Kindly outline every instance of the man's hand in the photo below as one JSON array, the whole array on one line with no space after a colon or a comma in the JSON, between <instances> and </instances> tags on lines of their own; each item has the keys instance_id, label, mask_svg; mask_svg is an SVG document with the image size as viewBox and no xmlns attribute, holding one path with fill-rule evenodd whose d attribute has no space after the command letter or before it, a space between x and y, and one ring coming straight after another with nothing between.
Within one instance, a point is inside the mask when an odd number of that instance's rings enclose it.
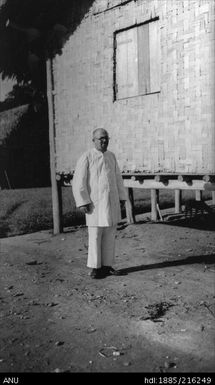
<instances>
[{"instance_id":1,"label":"man's hand","mask_svg":"<svg viewBox=\"0 0 215 385\"><path fill-rule=\"evenodd\" d=\"M90 209L90 204L88 204L86 205L80 206L79 208L84 214L89 213Z\"/></svg>"}]
</instances>

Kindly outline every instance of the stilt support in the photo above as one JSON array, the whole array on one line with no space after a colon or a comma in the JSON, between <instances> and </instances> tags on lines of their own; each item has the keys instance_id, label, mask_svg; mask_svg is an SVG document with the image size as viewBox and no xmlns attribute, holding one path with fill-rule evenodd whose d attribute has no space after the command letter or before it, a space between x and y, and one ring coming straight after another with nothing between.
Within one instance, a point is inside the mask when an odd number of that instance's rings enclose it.
<instances>
[{"instance_id":1,"label":"stilt support","mask_svg":"<svg viewBox=\"0 0 215 385\"><path fill-rule=\"evenodd\" d=\"M61 234L63 231L63 208L62 191L62 186L61 181L57 181L58 198L59 202L59 230Z\"/></svg>"},{"instance_id":2,"label":"stilt support","mask_svg":"<svg viewBox=\"0 0 215 385\"><path fill-rule=\"evenodd\" d=\"M196 190L195 194L196 200L197 201L201 201L202 199L202 191L200 190Z\"/></svg>"},{"instance_id":3,"label":"stilt support","mask_svg":"<svg viewBox=\"0 0 215 385\"><path fill-rule=\"evenodd\" d=\"M212 191L212 204L215 205L215 191Z\"/></svg>"},{"instance_id":4,"label":"stilt support","mask_svg":"<svg viewBox=\"0 0 215 385\"><path fill-rule=\"evenodd\" d=\"M126 208L126 212L127 222L131 224L134 223L135 223L134 206L133 188L126 188L127 195L127 199L125 204Z\"/></svg>"},{"instance_id":5,"label":"stilt support","mask_svg":"<svg viewBox=\"0 0 215 385\"><path fill-rule=\"evenodd\" d=\"M153 189L151 189L151 220L153 221L157 221L158 214L157 205L158 207L159 197L159 190Z\"/></svg>"},{"instance_id":6,"label":"stilt support","mask_svg":"<svg viewBox=\"0 0 215 385\"><path fill-rule=\"evenodd\" d=\"M182 191L178 189L176 189L175 192L175 212L176 214L181 213L182 209L181 205L182 201Z\"/></svg>"}]
</instances>

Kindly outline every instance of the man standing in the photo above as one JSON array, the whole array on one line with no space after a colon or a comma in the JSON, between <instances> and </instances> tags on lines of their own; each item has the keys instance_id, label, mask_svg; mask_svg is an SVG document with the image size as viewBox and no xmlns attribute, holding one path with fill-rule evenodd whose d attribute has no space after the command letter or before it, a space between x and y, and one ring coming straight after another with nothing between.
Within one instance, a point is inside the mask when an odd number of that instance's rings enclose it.
<instances>
[{"instance_id":1,"label":"man standing","mask_svg":"<svg viewBox=\"0 0 215 385\"><path fill-rule=\"evenodd\" d=\"M84 153L80 158L77 163L73 179L73 193L76 205L80 210L86 214L86 223L88 227L88 257L87 266L92 269L90 274L92 278L100 278L109 275L117 275L117 271L112 268L113 261L114 263L116 227L121 218L121 212L120 203L126 202L126 193L118 165L114 154L107 150L109 142L109 136L106 130L99 128L93 131L93 136L94 148Z\"/></svg>"}]
</instances>

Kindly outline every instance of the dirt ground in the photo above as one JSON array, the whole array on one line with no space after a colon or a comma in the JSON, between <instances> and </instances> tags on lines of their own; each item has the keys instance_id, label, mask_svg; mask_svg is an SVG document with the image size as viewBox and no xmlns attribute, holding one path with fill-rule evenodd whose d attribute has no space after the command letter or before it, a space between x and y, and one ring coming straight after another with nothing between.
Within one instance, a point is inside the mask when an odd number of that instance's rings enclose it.
<instances>
[{"instance_id":1,"label":"dirt ground","mask_svg":"<svg viewBox=\"0 0 215 385\"><path fill-rule=\"evenodd\" d=\"M215 372L215 357L214 324L215 310L214 306L215 290L214 281L215 247L214 226L208 225L207 216L187 221L166 216L165 222L155 223L148 221L144 215L138 215L136 224L127 226L124 221L118 228L117 235L115 268L120 269L124 275L107 277L100 280L91 280L86 266L87 252L87 230L85 226L67 228L63 234L53 236L51 230L0 240L1 272L1 314L0 372L92 372L191 373Z\"/></svg>"}]
</instances>

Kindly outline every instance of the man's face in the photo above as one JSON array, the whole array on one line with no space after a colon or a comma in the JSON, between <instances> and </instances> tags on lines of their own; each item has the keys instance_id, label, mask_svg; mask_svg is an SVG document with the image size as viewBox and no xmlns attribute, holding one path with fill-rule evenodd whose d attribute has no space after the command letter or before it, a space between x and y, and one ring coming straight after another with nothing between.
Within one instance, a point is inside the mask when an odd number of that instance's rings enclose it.
<instances>
[{"instance_id":1,"label":"man's face","mask_svg":"<svg viewBox=\"0 0 215 385\"><path fill-rule=\"evenodd\" d=\"M105 152L107 149L109 143L109 139L108 134L105 130L98 130L95 134L93 139L95 147L98 151Z\"/></svg>"}]
</instances>

